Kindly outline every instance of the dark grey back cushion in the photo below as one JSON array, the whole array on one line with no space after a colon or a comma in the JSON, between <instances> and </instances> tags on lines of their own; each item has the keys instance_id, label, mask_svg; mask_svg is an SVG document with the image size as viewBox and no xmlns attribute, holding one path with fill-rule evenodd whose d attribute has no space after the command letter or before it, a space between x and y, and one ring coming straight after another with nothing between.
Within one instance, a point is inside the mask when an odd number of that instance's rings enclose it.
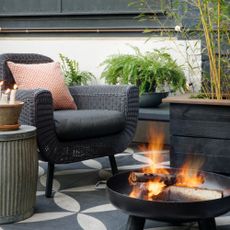
<instances>
[{"instance_id":1,"label":"dark grey back cushion","mask_svg":"<svg viewBox=\"0 0 230 230\"><path fill-rule=\"evenodd\" d=\"M118 111L104 110L60 110L58 111L54 111L54 118L56 130L57 135L59 139L64 140L69 140L67 141L82 139L87 138L91 138L110 135L111 134L117 133L121 131L125 128L125 118L123 114Z\"/></svg>"}]
</instances>

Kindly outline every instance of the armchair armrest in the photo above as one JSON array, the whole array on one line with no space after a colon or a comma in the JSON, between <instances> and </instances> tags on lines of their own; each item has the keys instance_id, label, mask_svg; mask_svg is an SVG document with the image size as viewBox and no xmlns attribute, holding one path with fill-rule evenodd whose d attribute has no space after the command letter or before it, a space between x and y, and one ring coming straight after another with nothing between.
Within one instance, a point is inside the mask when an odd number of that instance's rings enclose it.
<instances>
[{"instance_id":1,"label":"armchair armrest","mask_svg":"<svg viewBox=\"0 0 230 230\"><path fill-rule=\"evenodd\" d=\"M20 120L21 124L31 125L36 126L37 124L37 120L39 116L40 111L37 107L42 105L42 104L47 107L49 104L50 106L49 110L53 115L52 101L52 97L50 92L46 90L42 89L34 89L24 90L18 89L16 95L16 99L24 102L24 105L21 112L20 116Z\"/></svg>"},{"instance_id":2,"label":"armchair armrest","mask_svg":"<svg viewBox=\"0 0 230 230\"><path fill-rule=\"evenodd\" d=\"M17 90L16 99L24 102L24 104L20 116L20 123L22 124L35 126L37 129L37 140L40 147L39 149L41 154L40 155L41 159L44 159L43 153L47 151L48 145L50 150L50 146L55 146L57 141L55 130L55 126L53 116L53 108L52 97L51 93L47 90L41 89L33 89L29 90ZM53 142L53 145L50 145L50 142Z\"/></svg>"}]
</instances>

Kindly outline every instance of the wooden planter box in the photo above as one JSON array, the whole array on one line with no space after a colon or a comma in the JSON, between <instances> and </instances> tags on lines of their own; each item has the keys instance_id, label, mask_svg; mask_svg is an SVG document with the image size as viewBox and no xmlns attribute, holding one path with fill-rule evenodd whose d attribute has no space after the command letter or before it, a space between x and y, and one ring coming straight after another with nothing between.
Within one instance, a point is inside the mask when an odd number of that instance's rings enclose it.
<instances>
[{"instance_id":1,"label":"wooden planter box","mask_svg":"<svg viewBox=\"0 0 230 230\"><path fill-rule=\"evenodd\" d=\"M170 97L163 100L170 103L170 128L171 142L170 161L172 167L180 167L187 157L191 155L195 155L204 159L204 164L202 168L204 170L222 173L230 173L230 101L224 100L216 101L218 100L198 99L191 99L187 96L181 97Z\"/></svg>"}]
</instances>

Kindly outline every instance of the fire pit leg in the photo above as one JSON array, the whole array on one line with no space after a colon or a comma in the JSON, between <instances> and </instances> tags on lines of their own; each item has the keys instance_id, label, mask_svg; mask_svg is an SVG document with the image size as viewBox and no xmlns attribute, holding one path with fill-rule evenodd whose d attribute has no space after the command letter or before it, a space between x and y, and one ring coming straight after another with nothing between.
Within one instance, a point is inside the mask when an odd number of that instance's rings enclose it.
<instances>
[{"instance_id":1,"label":"fire pit leg","mask_svg":"<svg viewBox=\"0 0 230 230\"><path fill-rule=\"evenodd\" d=\"M216 230L216 225L215 218L208 218L210 219L206 219L200 220L198 222L199 226L199 230Z\"/></svg>"},{"instance_id":2,"label":"fire pit leg","mask_svg":"<svg viewBox=\"0 0 230 230\"><path fill-rule=\"evenodd\" d=\"M128 220L126 230L142 230L144 229L145 219L146 218L134 216L130 215Z\"/></svg>"}]
</instances>

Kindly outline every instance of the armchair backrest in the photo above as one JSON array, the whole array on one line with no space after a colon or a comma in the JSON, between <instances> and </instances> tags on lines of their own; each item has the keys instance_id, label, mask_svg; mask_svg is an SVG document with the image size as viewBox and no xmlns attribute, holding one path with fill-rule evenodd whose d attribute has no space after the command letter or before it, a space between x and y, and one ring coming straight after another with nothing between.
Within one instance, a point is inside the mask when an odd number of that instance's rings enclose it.
<instances>
[{"instance_id":1,"label":"armchair backrest","mask_svg":"<svg viewBox=\"0 0 230 230\"><path fill-rule=\"evenodd\" d=\"M30 53L6 53L0 55L0 80L4 80L4 88L12 88L12 87L15 82L13 77L7 65L7 61L11 61L15 63L28 64L35 64L52 62L53 60L50 58L46 56L40 54Z\"/></svg>"}]
</instances>

